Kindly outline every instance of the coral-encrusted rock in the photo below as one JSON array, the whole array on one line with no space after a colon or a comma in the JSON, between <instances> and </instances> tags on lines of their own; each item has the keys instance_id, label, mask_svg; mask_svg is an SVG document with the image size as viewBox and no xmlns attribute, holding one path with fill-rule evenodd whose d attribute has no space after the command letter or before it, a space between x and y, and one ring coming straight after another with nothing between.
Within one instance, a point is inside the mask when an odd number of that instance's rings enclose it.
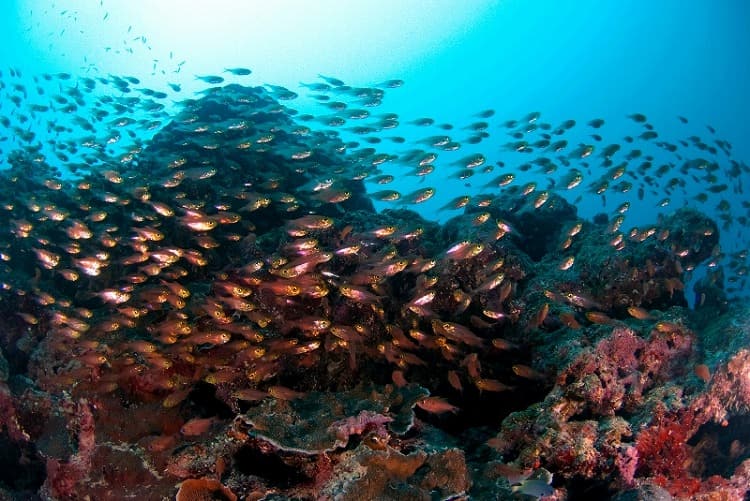
<instances>
[{"instance_id":1,"label":"coral-encrusted rock","mask_svg":"<svg viewBox=\"0 0 750 501\"><path fill-rule=\"evenodd\" d=\"M726 405L729 411L747 414L750 410L750 351L746 350L742 350L731 359L727 365L727 369L726 376L717 379L717 384L724 383L728 388Z\"/></svg>"},{"instance_id":2,"label":"coral-encrusted rock","mask_svg":"<svg viewBox=\"0 0 750 501\"><path fill-rule=\"evenodd\" d=\"M631 330L617 328L612 332L611 337L600 342L595 350L584 351L571 366L561 373L558 379L559 383L566 388L566 399L576 404L565 408L578 413L588 410L597 415L612 415L621 408L627 399L635 402L640 399L642 382L638 374L639 362L636 354L643 351L646 344L645 340L635 335Z\"/></svg>"},{"instance_id":3,"label":"coral-encrusted rock","mask_svg":"<svg viewBox=\"0 0 750 501\"><path fill-rule=\"evenodd\" d=\"M162 470L151 464L141 449L137 447L126 447L121 444L106 443L97 445L96 449L91 458L91 467L87 477L82 486L78 485L77 492L85 492L90 499L105 499L113 497L123 499L166 499L171 497L174 492L174 479L163 474Z\"/></svg>"},{"instance_id":4,"label":"coral-encrusted rock","mask_svg":"<svg viewBox=\"0 0 750 501\"><path fill-rule=\"evenodd\" d=\"M338 499L342 501L368 499L414 500L447 499L466 493L472 485L462 450L450 449L438 452L428 453L421 450L406 455L391 448L383 450L374 450L364 445L358 447L343 454L339 463L334 469L332 477L322 488L321 493L324 498Z\"/></svg>"},{"instance_id":5,"label":"coral-encrusted rock","mask_svg":"<svg viewBox=\"0 0 750 501\"><path fill-rule=\"evenodd\" d=\"M80 485L87 479L92 467L92 459L96 446L94 417L89 403L83 399L77 403L70 400L62 401L61 410L68 418L68 431L76 437L77 444L76 453L65 462L53 457L47 458L47 476L42 491L54 499L74 499Z\"/></svg>"},{"instance_id":6,"label":"coral-encrusted rock","mask_svg":"<svg viewBox=\"0 0 750 501\"><path fill-rule=\"evenodd\" d=\"M415 423L413 408L428 392L415 385L402 388L362 389L326 394L312 392L292 400L268 400L235 419L232 424L201 444L193 444L175 451L167 467L167 474L184 479L222 475L222 483L238 495L253 497L262 493L305 499L324 497L342 499L417 499L446 498L466 493L471 486L471 477L463 451L454 447L451 439L440 431L422 423Z\"/></svg>"},{"instance_id":7,"label":"coral-encrusted rock","mask_svg":"<svg viewBox=\"0 0 750 501\"><path fill-rule=\"evenodd\" d=\"M444 499L452 495L459 493L467 492L471 485L471 479L468 473L466 461L463 451L455 449L449 449L437 454L430 454L425 462L426 470L423 472L420 486L428 492L436 492L440 493L440 497Z\"/></svg>"},{"instance_id":8,"label":"coral-encrusted rock","mask_svg":"<svg viewBox=\"0 0 750 501\"><path fill-rule=\"evenodd\" d=\"M712 369L727 360L727 354L733 354L750 345L750 305L735 306L731 311L718 317L714 312L707 310L700 310L697 314L702 322L697 331L699 338L699 347L705 364Z\"/></svg>"},{"instance_id":9,"label":"coral-encrusted rock","mask_svg":"<svg viewBox=\"0 0 750 501\"><path fill-rule=\"evenodd\" d=\"M25 442L31 439L21 426L18 419L15 400L8 386L0 381L0 431L5 429L12 441Z\"/></svg>"},{"instance_id":10,"label":"coral-encrusted rock","mask_svg":"<svg viewBox=\"0 0 750 501\"><path fill-rule=\"evenodd\" d=\"M641 338L633 330L618 326L593 349L582 349L557 378L557 384L544 401L505 418L500 434L489 443L501 452L505 461L524 469L541 464L564 478L586 478L613 481L620 487L636 487L629 495L645 497L654 484L678 499L741 499L748 491L748 484L744 482L747 445L740 432L733 446L733 457L725 457L718 445L722 435L717 429L741 426L750 411L750 351L740 350L711 376L689 370L698 363L694 340L702 339L684 326L684 320L674 317L654 323L648 338Z\"/></svg>"},{"instance_id":11,"label":"coral-encrusted rock","mask_svg":"<svg viewBox=\"0 0 750 501\"><path fill-rule=\"evenodd\" d=\"M600 342L594 351L584 351L573 364L563 371L558 378L558 384L566 389L566 400L574 405L566 407L578 414L585 411L604 416L613 415L623 407L631 411L642 403L643 393L656 383L667 381L691 355L692 334L676 325L665 332L654 329L648 342L639 337L631 329L616 327L610 337Z\"/></svg>"},{"instance_id":12,"label":"coral-encrusted rock","mask_svg":"<svg viewBox=\"0 0 750 501\"><path fill-rule=\"evenodd\" d=\"M389 389L382 393L357 390L335 393L322 393L312 392L303 397L289 401L270 399L263 402L260 406L252 408L241 418L250 428L247 433L284 451L297 451L307 454L317 454L346 446L351 436L372 433L385 437L389 434L385 427L399 434L405 433L411 426L413 416L412 409L418 400L428 395L424 389L412 385L402 389Z\"/></svg>"},{"instance_id":13,"label":"coral-encrusted rock","mask_svg":"<svg viewBox=\"0 0 750 501\"><path fill-rule=\"evenodd\" d=\"M677 364L685 362L690 354L692 334L686 330L678 331L675 323L673 329L662 327L653 330L649 340L642 339L631 330L623 327L615 327L609 337L603 340L593 349L582 350L574 361L559 375L556 386L543 402L521 412L512 414L504 421L501 433L492 442L504 455L513 456L523 467L532 467L540 460L555 472L592 478L609 475L617 469L621 473L632 470L633 450L629 449L627 443L632 433L631 426L621 415L624 411L630 414L638 412L645 404L647 399L644 393L657 384L667 381L679 371ZM623 478L626 483L630 482L626 474Z\"/></svg>"},{"instance_id":14,"label":"coral-encrusted rock","mask_svg":"<svg viewBox=\"0 0 750 501\"><path fill-rule=\"evenodd\" d=\"M644 484L634 489L627 490L617 494L613 499L613 501L671 501L674 499L668 491L657 485L650 483L644 483Z\"/></svg>"}]
</instances>

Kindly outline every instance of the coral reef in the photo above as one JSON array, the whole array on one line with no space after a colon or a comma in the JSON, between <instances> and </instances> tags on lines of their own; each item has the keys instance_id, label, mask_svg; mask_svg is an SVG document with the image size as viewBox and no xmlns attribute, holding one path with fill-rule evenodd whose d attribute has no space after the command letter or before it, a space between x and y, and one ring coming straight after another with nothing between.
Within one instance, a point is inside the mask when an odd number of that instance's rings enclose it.
<instances>
[{"instance_id":1,"label":"coral reef","mask_svg":"<svg viewBox=\"0 0 750 501\"><path fill-rule=\"evenodd\" d=\"M370 148L352 148L335 134L312 130L269 89L232 86L207 90L144 146L104 171L82 172L76 183L56 183L52 165L28 152L15 152L10 170L0 172L4 184L13 188L0 227L14 240L4 248L3 293L0 302L0 464L26 465L24 477L11 470L0 477L1 497L32 499L175 498L179 500L220 499L547 499L616 498L743 499L750 481L750 355L746 307L710 317L711 290L722 290L718 279L702 284L700 307L690 311L684 291L689 272L716 254L717 224L695 210L680 209L651 228L619 233L620 221L578 219L576 208L554 192L531 200L522 189L507 189L439 226L405 207L376 212L363 182L390 158ZM412 201L432 194L421 188Z\"/></svg>"}]
</instances>

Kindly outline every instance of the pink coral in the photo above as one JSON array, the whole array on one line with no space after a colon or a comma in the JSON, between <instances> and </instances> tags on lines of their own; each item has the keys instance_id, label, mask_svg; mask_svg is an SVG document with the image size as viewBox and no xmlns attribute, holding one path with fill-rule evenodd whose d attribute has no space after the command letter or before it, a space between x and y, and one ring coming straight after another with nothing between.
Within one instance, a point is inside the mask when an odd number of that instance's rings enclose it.
<instances>
[{"instance_id":1,"label":"pink coral","mask_svg":"<svg viewBox=\"0 0 750 501\"><path fill-rule=\"evenodd\" d=\"M637 469L638 461L639 457L637 448L633 446L623 446L616 456L615 459L615 464L622 482L626 486L631 486L634 484L634 480Z\"/></svg>"},{"instance_id":2,"label":"pink coral","mask_svg":"<svg viewBox=\"0 0 750 501\"><path fill-rule=\"evenodd\" d=\"M385 427L385 424L393 421L394 419L371 411L363 410L358 415L336 421L329 426L329 431L334 431L336 438L336 447L345 447L348 442L349 437L353 435L362 435L365 431L370 431L381 437L387 437L388 433Z\"/></svg>"},{"instance_id":3,"label":"pink coral","mask_svg":"<svg viewBox=\"0 0 750 501\"><path fill-rule=\"evenodd\" d=\"M584 352L558 377L558 384L565 385L567 397L581 400L596 415L613 415L627 402L633 403L639 401L642 388L641 378L637 375L641 362L638 356L646 346L646 341L636 335L632 330L622 327L616 327L609 338L601 341L593 352Z\"/></svg>"}]
</instances>

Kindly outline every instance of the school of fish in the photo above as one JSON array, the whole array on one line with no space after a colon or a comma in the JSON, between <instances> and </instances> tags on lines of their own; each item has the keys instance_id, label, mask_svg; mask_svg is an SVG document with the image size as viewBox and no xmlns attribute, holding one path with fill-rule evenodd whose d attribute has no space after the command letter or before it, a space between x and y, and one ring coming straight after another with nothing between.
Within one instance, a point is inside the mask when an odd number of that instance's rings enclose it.
<instances>
[{"instance_id":1,"label":"school of fish","mask_svg":"<svg viewBox=\"0 0 750 501\"><path fill-rule=\"evenodd\" d=\"M132 398L161 398L166 408L179 405L200 381L223 390L229 402L253 402L264 398L295 399L304 391L332 386L340 373L356 374L369 363L399 387L415 380L433 390L474 391L481 395L511 391L519 381L544 381L545 375L520 362L499 369L496 355L520 349L506 338L527 318L525 329L542 327L551 303L529 312L517 300L528 269L504 243L524 236L499 213L542 210L587 196L626 198L605 220L612 254L654 239L667 242L670 234L658 223L625 229L629 207L645 203L668 214L674 197L693 207L714 207L722 229L746 244L750 203L741 198L750 167L731 157L732 146L707 128L707 138L663 139L644 114L625 116L640 132L611 143L603 138L605 119L546 123L539 112L502 122L490 108L476 113L465 126L377 111L387 92L404 85L399 79L368 87L350 86L330 75L300 85L322 113L301 112L293 107L299 92L275 85L253 87L226 83L221 75L196 76L209 86L199 97L183 99L175 113L165 104L180 88L175 84L169 92L145 88L135 76L78 77L64 72L26 77L13 68L0 74L3 216L0 220L0 308L49 352L38 383L46 389L83 395L118 391ZM717 243L707 267L710 280L734 296L746 292L747 249L724 252ZM410 212L429 203L452 182L467 191L439 204L441 211L463 211L469 230L451 242L438 226ZM545 298L572 309L559 319L565 326L611 321L592 297L550 287ZM575 273L577 262L573 243L587 223L580 218L559 241L559 271ZM437 414L456 412L456 405L434 395L419 402L420 409ZM402 194L398 182L411 177L427 185ZM691 248L672 248L689 274ZM648 312L635 303L626 310L636 319L648 318ZM240 67L224 70L231 77L249 78L251 70ZM690 199L681 195L696 184L706 188ZM372 203L392 208L376 214ZM706 238L715 237L713 228L703 229ZM668 285L682 292L683 282ZM577 143L568 136L589 138Z\"/></svg>"}]
</instances>

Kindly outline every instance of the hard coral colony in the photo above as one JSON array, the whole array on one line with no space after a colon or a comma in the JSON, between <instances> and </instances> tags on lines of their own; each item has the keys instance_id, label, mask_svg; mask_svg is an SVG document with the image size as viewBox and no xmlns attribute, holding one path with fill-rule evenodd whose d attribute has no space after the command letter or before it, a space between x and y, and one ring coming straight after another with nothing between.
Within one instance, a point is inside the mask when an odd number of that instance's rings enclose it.
<instances>
[{"instance_id":1,"label":"hard coral colony","mask_svg":"<svg viewBox=\"0 0 750 501\"><path fill-rule=\"evenodd\" d=\"M506 153L525 162L485 183L486 194L461 195L443 208L463 213L440 225L407 208L435 196L432 186L406 194L377 187L394 179L392 165L406 165L419 177L438 176L437 158L464 145L478 145L497 129L492 109L479 113L461 142L444 134L453 128L423 117L409 126L430 130L407 151L382 153L374 145L407 141L391 134L401 119L398 115L369 113L399 81L360 89L329 76L307 86L329 110L325 115L300 114L288 105L297 95L284 87L213 86L169 116L153 90L138 97L113 98L93 92L98 88L130 89L132 77L80 78L61 74L42 76L66 90L50 99L93 109L93 122L78 113L74 121L87 135L55 144L57 161L44 157L32 138L6 158L11 167L1 172L3 191L1 295L3 364L0 403L4 463L24 464L24 475L2 477L3 496L56 499L161 498L193 499L370 498L419 499L473 497L569 499L614 496L618 491L665 492L682 499L741 499L750 481L750 440L742 431L750 417L750 356L742 346L747 340L746 312L728 312L724 278L744 288L745 250L729 257L733 276L723 277L718 225L695 209L681 208L649 227L623 229L628 201L610 216L584 220L567 198L588 175L592 192L679 192L690 178L699 181L725 170L738 187L750 170L731 156L731 145L719 139L661 140L642 114L630 117L642 133L624 140L633 150L620 153L620 144L567 146L573 119L556 126L542 122L539 112L500 124L513 136ZM495 166L481 153L457 159L455 178L487 177ZM153 138L114 156L106 144L148 128L160 128ZM708 261L708 275L697 285L698 308L688 310L684 287L691 270ZM528 169L540 169L550 181L543 191L536 182L514 183ZM652 165L670 153L683 161L673 169ZM35 117L45 112L20 98L18 106ZM203 76L205 83L221 84L223 77ZM583 126L594 130L604 126L599 118ZM371 199L394 207L377 212ZM737 436L727 444L725 429Z\"/></svg>"}]
</instances>

